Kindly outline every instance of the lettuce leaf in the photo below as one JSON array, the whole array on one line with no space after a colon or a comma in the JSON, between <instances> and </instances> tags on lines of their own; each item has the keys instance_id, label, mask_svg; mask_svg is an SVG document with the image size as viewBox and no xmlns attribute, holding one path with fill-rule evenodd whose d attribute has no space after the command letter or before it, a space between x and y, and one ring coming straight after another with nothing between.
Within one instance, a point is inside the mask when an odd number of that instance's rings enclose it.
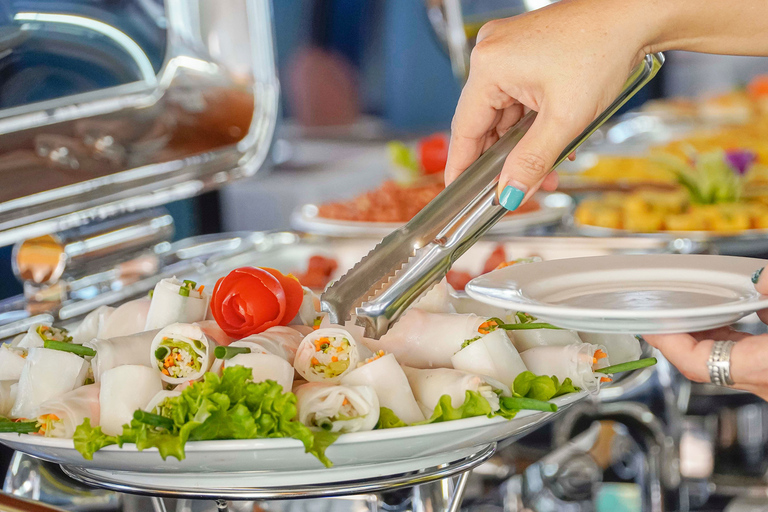
<instances>
[{"instance_id":1,"label":"lettuce leaf","mask_svg":"<svg viewBox=\"0 0 768 512\"><path fill-rule=\"evenodd\" d=\"M273 381L253 383L251 369L240 366L224 368L221 377L211 372L205 374L202 380L186 388L179 397L167 398L159 412L174 423L172 428L157 427L133 419L130 423L123 426L123 432L118 436L107 436L97 427L92 427L87 419L75 431L75 447L89 460L95 451L109 444L135 443L138 449L157 448L163 460L172 455L180 460L185 458L184 448L186 441L228 439L276 438L291 437L303 442L306 452L315 456L325 465L329 467L333 464L325 455L325 450L338 438L338 434L326 432L314 432L296 420L297 412L297 398L292 392L284 393L281 386Z\"/></svg>"},{"instance_id":2,"label":"lettuce leaf","mask_svg":"<svg viewBox=\"0 0 768 512\"><path fill-rule=\"evenodd\" d=\"M512 387L514 397L529 398L543 401L547 401L555 397L580 390L574 386L569 378L565 379L561 384L556 376L539 376L527 371L521 373L516 377Z\"/></svg>"},{"instance_id":3,"label":"lettuce leaf","mask_svg":"<svg viewBox=\"0 0 768 512\"><path fill-rule=\"evenodd\" d=\"M381 407L380 412L379 419L375 428L376 429L383 429L404 427L408 425L404 422L390 409L385 407Z\"/></svg>"}]
</instances>

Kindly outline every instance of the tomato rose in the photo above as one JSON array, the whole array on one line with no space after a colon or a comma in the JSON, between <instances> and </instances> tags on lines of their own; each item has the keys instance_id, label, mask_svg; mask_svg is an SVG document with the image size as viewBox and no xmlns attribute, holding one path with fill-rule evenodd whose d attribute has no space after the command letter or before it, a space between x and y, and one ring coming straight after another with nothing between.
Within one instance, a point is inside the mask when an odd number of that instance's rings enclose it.
<instances>
[{"instance_id":1,"label":"tomato rose","mask_svg":"<svg viewBox=\"0 0 768 512\"><path fill-rule=\"evenodd\" d=\"M280 280L271 273L260 268L244 267L235 270L217 281L211 297L210 307L215 320L225 333L233 338L240 339L250 335L259 333L282 322L286 312L286 295Z\"/></svg>"}]
</instances>

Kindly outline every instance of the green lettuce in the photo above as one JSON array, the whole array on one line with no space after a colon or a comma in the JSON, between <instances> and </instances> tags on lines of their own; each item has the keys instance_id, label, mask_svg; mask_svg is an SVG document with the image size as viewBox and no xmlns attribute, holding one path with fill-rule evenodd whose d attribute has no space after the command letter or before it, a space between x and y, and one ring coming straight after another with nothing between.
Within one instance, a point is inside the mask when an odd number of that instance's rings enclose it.
<instances>
[{"instance_id":1,"label":"green lettuce","mask_svg":"<svg viewBox=\"0 0 768 512\"><path fill-rule=\"evenodd\" d=\"M297 401L294 393L284 393L281 386L273 381L253 383L251 369L240 366L225 368L221 377L212 372L206 373L203 379L185 389L180 396L166 399L158 410L160 415L171 420L174 426L166 428L155 426L134 419L123 427L123 433L117 436L106 436L99 427L92 427L88 419L77 428L74 436L76 449L89 461L98 449L111 444L135 443L138 449L157 448L163 459L172 456L180 460L185 458L184 447L187 441L226 439L276 438L291 437L303 442L306 452L315 456L328 468L333 464L325 455L325 449L336 440L339 434L326 432L314 432L296 420L297 410Z\"/></svg>"},{"instance_id":2,"label":"green lettuce","mask_svg":"<svg viewBox=\"0 0 768 512\"><path fill-rule=\"evenodd\" d=\"M569 393L580 390L574 386L568 377L561 384L556 376L539 376L527 371L521 373L516 377L512 387L513 397L530 398L543 401L547 401L553 398Z\"/></svg>"}]
</instances>

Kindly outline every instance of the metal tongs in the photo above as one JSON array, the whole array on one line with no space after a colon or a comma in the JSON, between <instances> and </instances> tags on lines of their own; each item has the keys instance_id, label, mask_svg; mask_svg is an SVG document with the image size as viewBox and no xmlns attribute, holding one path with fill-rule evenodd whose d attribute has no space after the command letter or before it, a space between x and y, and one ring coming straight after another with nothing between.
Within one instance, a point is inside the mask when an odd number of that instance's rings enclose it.
<instances>
[{"instance_id":1,"label":"metal tongs","mask_svg":"<svg viewBox=\"0 0 768 512\"><path fill-rule=\"evenodd\" d=\"M341 278L328 288L321 298L322 310L328 312L332 323L342 324L356 316L355 322L365 328L365 336L379 339L409 306L443 277L458 258L508 212L499 203L496 190L499 175L505 159L532 125L537 112L530 112L525 116L409 222L388 235L366 256ZM649 55L635 68L617 99L580 134L561 154L555 163L555 167L563 161L622 106L654 77L664 62L664 55L659 53Z\"/></svg>"}]
</instances>

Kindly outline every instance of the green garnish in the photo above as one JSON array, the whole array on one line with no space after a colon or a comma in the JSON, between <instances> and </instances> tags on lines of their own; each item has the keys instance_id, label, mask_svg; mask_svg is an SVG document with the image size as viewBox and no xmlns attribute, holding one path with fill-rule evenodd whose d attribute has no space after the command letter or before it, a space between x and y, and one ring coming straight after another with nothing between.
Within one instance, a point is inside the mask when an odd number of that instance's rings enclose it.
<instances>
[{"instance_id":1,"label":"green garnish","mask_svg":"<svg viewBox=\"0 0 768 512\"><path fill-rule=\"evenodd\" d=\"M594 370L595 372L607 374L611 374L624 372L638 369L652 366L657 363L657 359L653 357L632 361L631 361L614 365L599 369Z\"/></svg>"},{"instance_id":2,"label":"green garnish","mask_svg":"<svg viewBox=\"0 0 768 512\"><path fill-rule=\"evenodd\" d=\"M197 284L196 282L189 280L184 280L183 283L185 286L193 290L196 288Z\"/></svg>"},{"instance_id":3,"label":"green garnish","mask_svg":"<svg viewBox=\"0 0 768 512\"><path fill-rule=\"evenodd\" d=\"M154 290L150 290L148 293L148 298L152 299L154 294Z\"/></svg>"},{"instance_id":4,"label":"green garnish","mask_svg":"<svg viewBox=\"0 0 768 512\"><path fill-rule=\"evenodd\" d=\"M75 448L89 461L101 447L117 444L135 443L138 450L157 448L163 460L172 455L181 461L185 458L185 444L190 441L226 439L293 438L303 442L306 453L311 453L327 466L333 465L325 455L325 449L338 438L338 434L324 431L314 432L297 420L297 398L292 392L283 392L281 385L271 380L253 383L251 369L237 365L223 369L221 377L210 371L199 381L184 389L180 396L167 398L162 405L160 414L138 411L140 421L135 417L117 437L103 434L101 427L94 427L87 418L76 429L73 437Z\"/></svg>"},{"instance_id":5,"label":"green garnish","mask_svg":"<svg viewBox=\"0 0 768 512\"><path fill-rule=\"evenodd\" d=\"M233 347L217 346L214 350L214 354L217 359L227 360L232 358L239 354L250 353L252 349L245 347Z\"/></svg>"},{"instance_id":6,"label":"green garnish","mask_svg":"<svg viewBox=\"0 0 768 512\"><path fill-rule=\"evenodd\" d=\"M187 297L191 296L190 295L190 289L186 287L180 287L179 291L179 295Z\"/></svg>"},{"instance_id":7,"label":"green garnish","mask_svg":"<svg viewBox=\"0 0 768 512\"><path fill-rule=\"evenodd\" d=\"M67 343L72 342L72 337L67 335L68 331L63 328L58 328L45 325L41 325L36 328L37 333L43 341L57 341Z\"/></svg>"},{"instance_id":8,"label":"green garnish","mask_svg":"<svg viewBox=\"0 0 768 512\"><path fill-rule=\"evenodd\" d=\"M83 386L93 384L95 383L95 379L92 377L87 377L84 381Z\"/></svg>"},{"instance_id":9,"label":"green garnish","mask_svg":"<svg viewBox=\"0 0 768 512\"><path fill-rule=\"evenodd\" d=\"M96 351L90 348L79 345L66 342L48 340L44 340L44 348L73 353L80 356L87 357L92 357L96 355Z\"/></svg>"},{"instance_id":10,"label":"green garnish","mask_svg":"<svg viewBox=\"0 0 768 512\"><path fill-rule=\"evenodd\" d=\"M40 425L35 421L14 421L4 417L0 416L0 433L37 433L40 429Z\"/></svg>"},{"instance_id":11,"label":"green garnish","mask_svg":"<svg viewBox=\"0 0 768 512\"><path fill-rule=\"evenodd\" d=\"M155 358L160 361L165 359L169 354L170 356L171 351L168 347L164 346L160 346L156 349L155 354Z\"/></svg>"}]
</instances>

